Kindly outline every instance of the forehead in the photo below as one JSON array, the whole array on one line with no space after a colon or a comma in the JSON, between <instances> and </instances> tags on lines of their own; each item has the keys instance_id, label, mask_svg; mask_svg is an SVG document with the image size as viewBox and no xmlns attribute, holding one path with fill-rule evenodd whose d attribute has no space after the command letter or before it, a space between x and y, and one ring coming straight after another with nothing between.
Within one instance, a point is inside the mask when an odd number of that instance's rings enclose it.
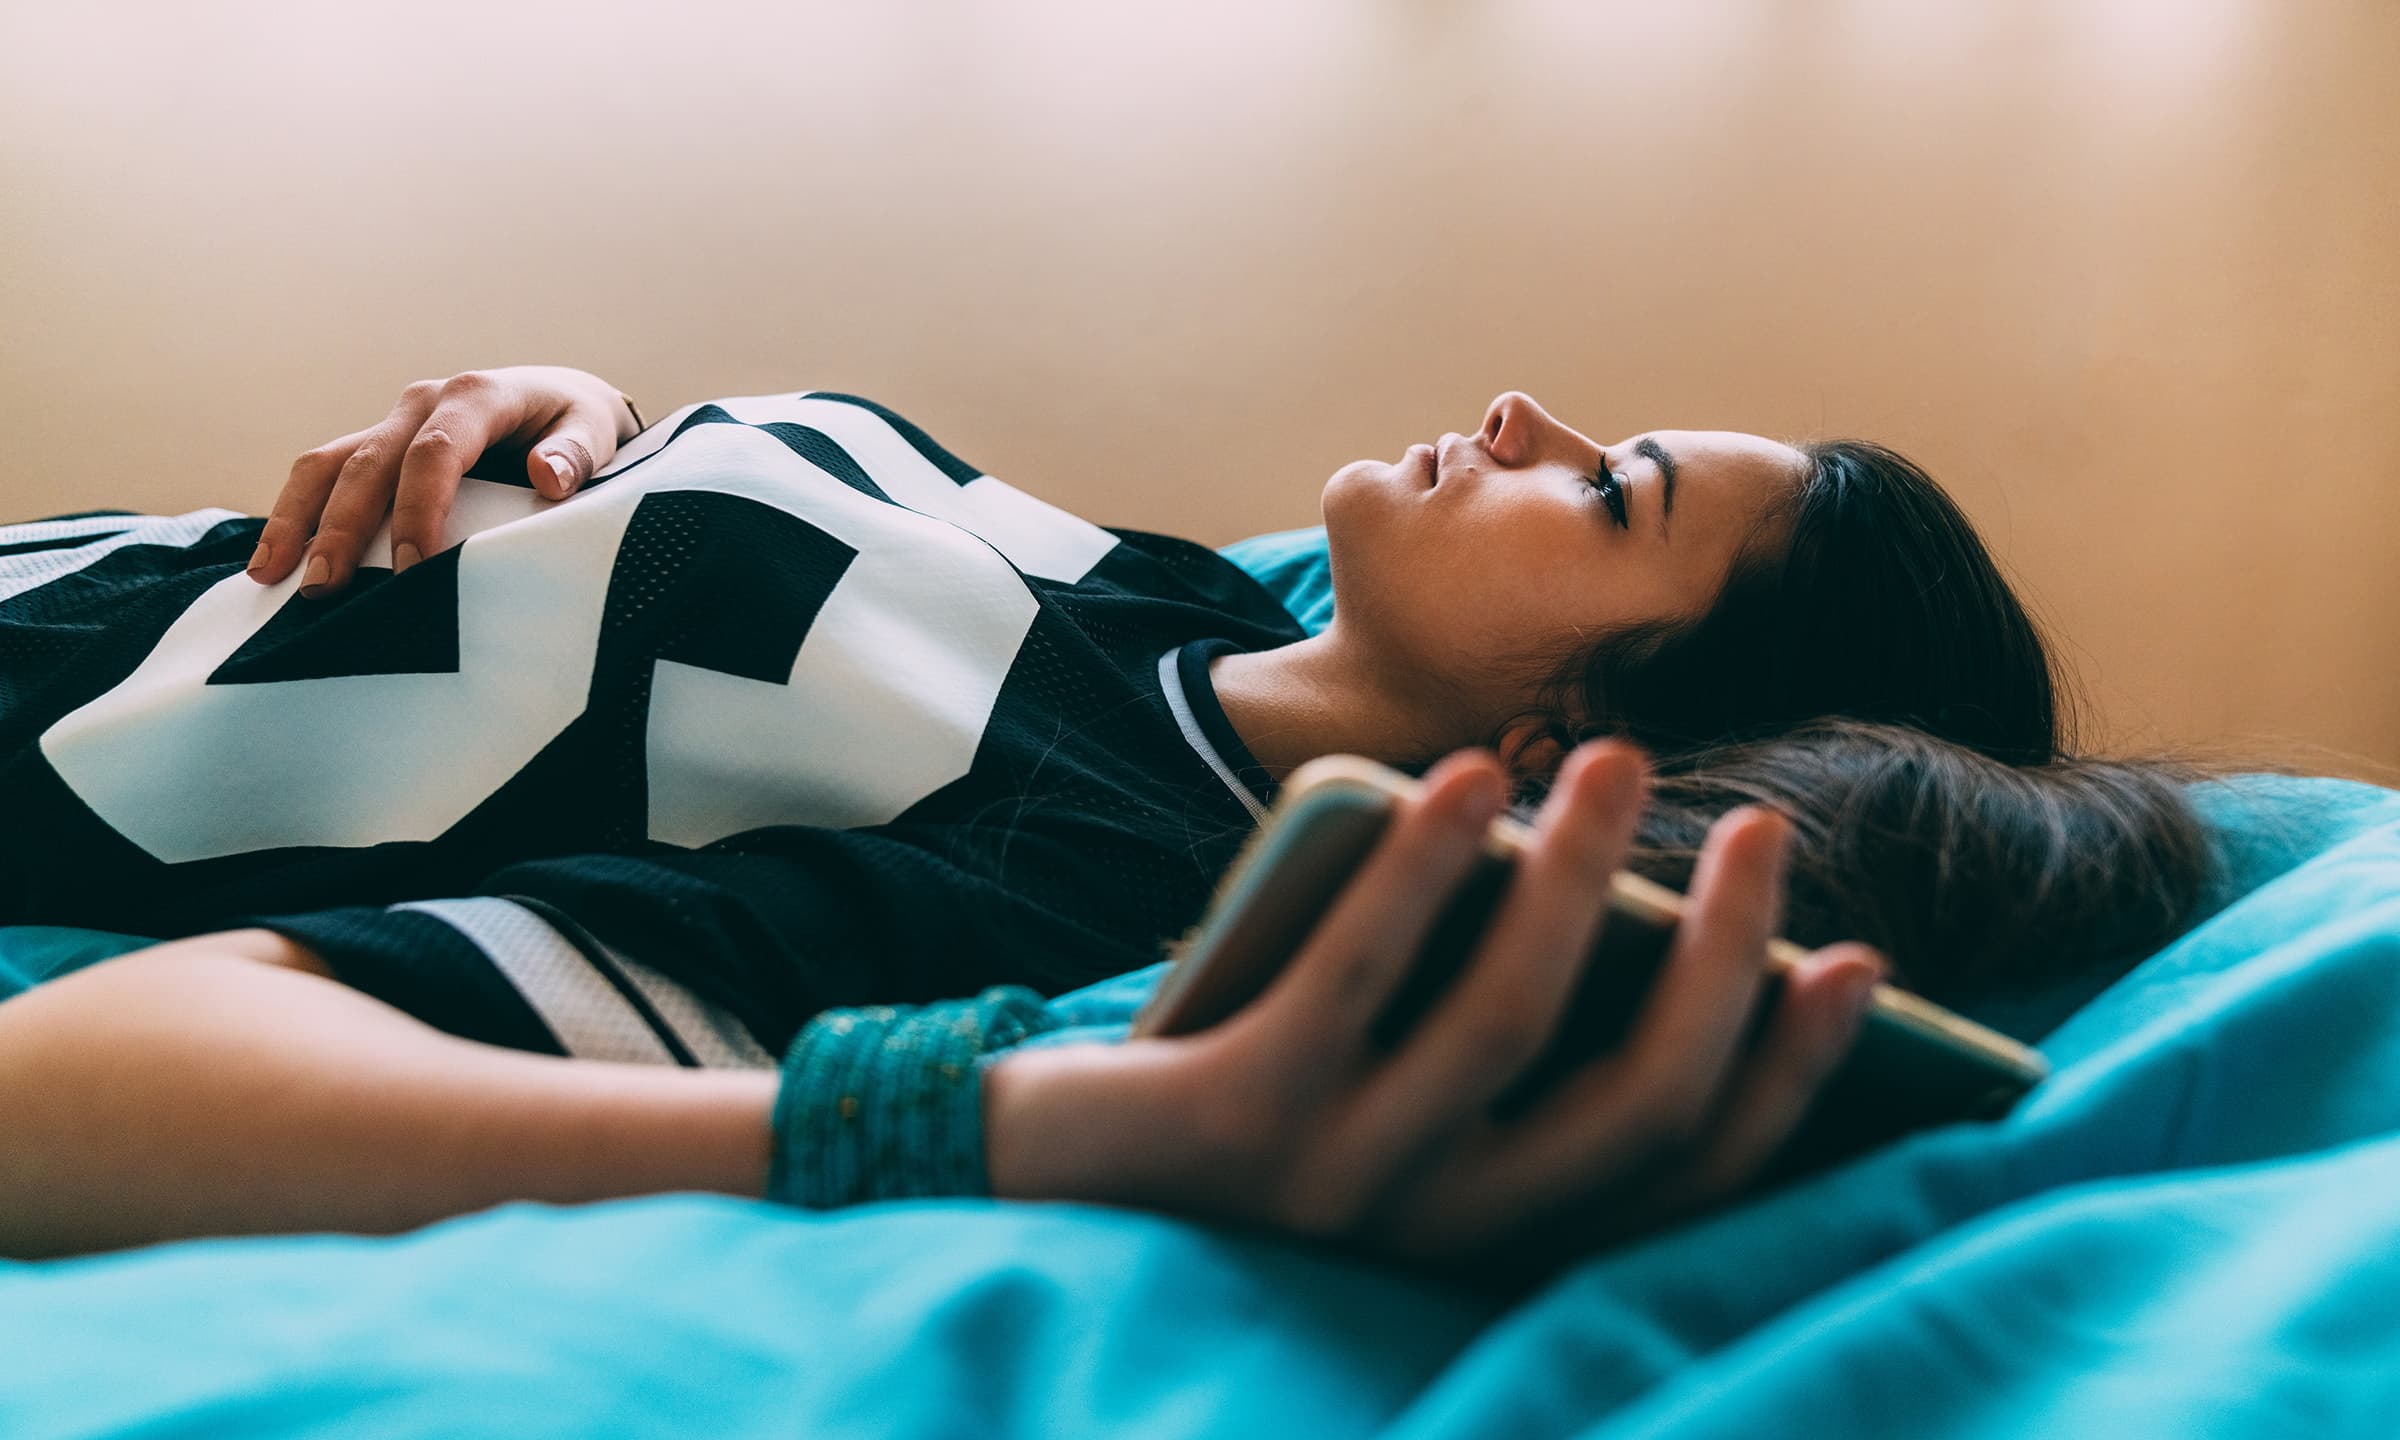
<instances>
[{"instance_id":1,"label":"forehead","mask_svg":"<svg viewBox=\"0 0 2400 1440\"><path fill-rule=\"evenodd\" d=\"M1806 459L1797 449L1759 435L1733 431L1653 430L1632 434L1620 443L1627 448L1645 438L1655 441L1673 457L1684 479L1699 471L1734 483L1796 483L1805 471Z\"/></svg>"}]
</instances>

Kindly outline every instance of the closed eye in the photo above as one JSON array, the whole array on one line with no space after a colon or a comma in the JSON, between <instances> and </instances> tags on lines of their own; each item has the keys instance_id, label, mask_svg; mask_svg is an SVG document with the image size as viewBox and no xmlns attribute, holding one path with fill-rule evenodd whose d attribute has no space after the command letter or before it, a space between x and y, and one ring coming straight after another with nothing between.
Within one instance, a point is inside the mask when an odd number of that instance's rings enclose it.
<instances>
[{"instance_id":1,"label":"closed eye","mask_svg":"<svg viewBox=\"0 0 2400 1440\"><path fill-rule=\"evenodd\" d=\"M1610 471L1604 458L1591 485L1601 496L1617 526L1621 529L1630 529L1626 500L1622 484Z\"/></svg>"}]
</instances>

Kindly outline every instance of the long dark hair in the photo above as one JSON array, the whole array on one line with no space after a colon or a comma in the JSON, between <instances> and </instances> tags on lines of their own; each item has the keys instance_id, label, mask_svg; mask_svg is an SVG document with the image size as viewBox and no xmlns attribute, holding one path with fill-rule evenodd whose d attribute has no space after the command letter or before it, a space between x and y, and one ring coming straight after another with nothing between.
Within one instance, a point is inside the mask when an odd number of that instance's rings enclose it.
<instances>
[{"instance_id":1,"label":"long dark hair","mask_svg":"<svg viewBox=\"0 0 2400 1440\"><path fill-rule=\"evenodd\" d=\"M1822 715L1905 724L2011 763L2043 763L2062 753L2072 728L2060 679L2041 634L1959 507L1921 468L1899 453L1868 441L1833 440L1800 444L1809 466L1801 483L1759 527L1788 518L1790 541L1782 550L1747 542L1713 607L1695 621L1625 626L1566 651L1537 652L1527 672L1535 703L1527 713L1563 752L1584 738L1620 734L1662 757L1774 733Z\"/></svg>"},{"instance_id":2,"label":"long dark hair","mask_svg":"<svg viewBox=\"0 0 2400 1440\"><path fill-rule=\"evenodd\" d=\"M1777 736L1659 758L1649 809L1629 868L1682 890L1709 824L1736 805L1764 803L1794 822L1784 933L1807 946L1854 938L1875 945L1892 962L1896 982L1945 1003L2017 995L2140 959L2192 924L2213 876L2213 847L2186 789L2205 772L2175 761L2059 758L2016 766L1910 727L1837 719L1805 723Z\"/></svg>"},{"instance_id":3,"label":"long dark hair","mask_svg":"<svg viewBox=\"0 0 2400 1440\"><path fill-rule=\"evenodd\" d=\"M1533 659L1530 715L1560 751L1602 734L1630 738L1652 754L1656 784L1631 868L1682 890L1710 823L1741 803L1767 804L1795 822L1784 933L1805 945L1860 939L1883 951L1899 984L1948 1003L2022 995L2138 960L2194 922L2212 877L2213 849L2186 787L2205 773L2179 761L2075 759L2072 692L2038 629L1960 508L1919 466L1889 447L1850 439L1800 443L1808 472L1743 546L1715 604L1695 621L1627 627ZM1519 813L1529 813L1554 778L1540 771L1519 774ZM1757 543L1780 521L1789 521L1787 546Z\"/></svg>"}]
</instances>

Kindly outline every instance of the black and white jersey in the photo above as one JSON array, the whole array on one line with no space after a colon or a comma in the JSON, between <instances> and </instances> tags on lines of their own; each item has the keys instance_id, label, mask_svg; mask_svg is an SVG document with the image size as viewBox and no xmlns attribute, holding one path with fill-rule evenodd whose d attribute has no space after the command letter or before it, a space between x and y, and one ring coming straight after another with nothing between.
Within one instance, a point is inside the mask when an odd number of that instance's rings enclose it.
<instances>
[{"instance_id":1,"label":"black and white jersey","mask_svg":"<svg viewBox=\"0 0 2400 1440\"><path fill-rule=\"evenodd\" d=\"M1087 522L968 466L882 406L836 393L792 393L688 405L644 432L569 500L547 502L522 484L463 481L444 550L395 577L384 534L347 590L316 602L241 573L263 521L217 509L169 518L100 513L0 528L0 922L84 925L166 936L263 921L317 949L345 980L453 1033L527 1049L692 1064L769 1064L808 1016L831 1006L940 999L1011 981L1053 992L1149 963L1190 923L1273 793L1207 685L1211 655L1283 645L1305 634L1271 593L1200 544Z\"/></svg>"}]
</instances>

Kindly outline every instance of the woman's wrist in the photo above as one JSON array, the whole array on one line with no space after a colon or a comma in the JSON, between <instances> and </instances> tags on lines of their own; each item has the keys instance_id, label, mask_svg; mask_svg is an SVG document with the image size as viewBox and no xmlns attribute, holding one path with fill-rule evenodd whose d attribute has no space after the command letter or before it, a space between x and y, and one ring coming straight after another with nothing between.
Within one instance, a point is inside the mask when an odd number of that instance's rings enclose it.
<instances>
[{"instance_id":1,"label":"woman's wrist","mask_svg":"<svg viewBox=\"0 0 2400 1440\"><path fill-rule=\"evenodd\" d=\"M1082 1198L1075 1194L1080 1187L1061 1171L1069 1147L1059 1142L1058 1132L1039 1118L1044 1106L1054 1101L1059 1074L1057 1060L1062 1051L1020 1050L990 1058L980 1068L986 1180L990 1194L998 1198L1033 1200ZM1052 1143L1041 1143L1046 1134Z\"/></svg>"},{"instance_id":2,"label":"woman's wrist","mask_svg":"<svg viewBox=\"0 0 2400 1440\"><path fill-rule=\"evenodd\" d=\"M1176 1090L1151 1041L1120 1044L1103 1041L1028 1046L986 1059L982 1095L986 1176L990 1194L998 1198L1076 1201L1178 1211L1206 1211L1209 1185L1194 1173L1213 1169L1208 1105L1195 1105Z\"/></svg>"}]
</instances>

